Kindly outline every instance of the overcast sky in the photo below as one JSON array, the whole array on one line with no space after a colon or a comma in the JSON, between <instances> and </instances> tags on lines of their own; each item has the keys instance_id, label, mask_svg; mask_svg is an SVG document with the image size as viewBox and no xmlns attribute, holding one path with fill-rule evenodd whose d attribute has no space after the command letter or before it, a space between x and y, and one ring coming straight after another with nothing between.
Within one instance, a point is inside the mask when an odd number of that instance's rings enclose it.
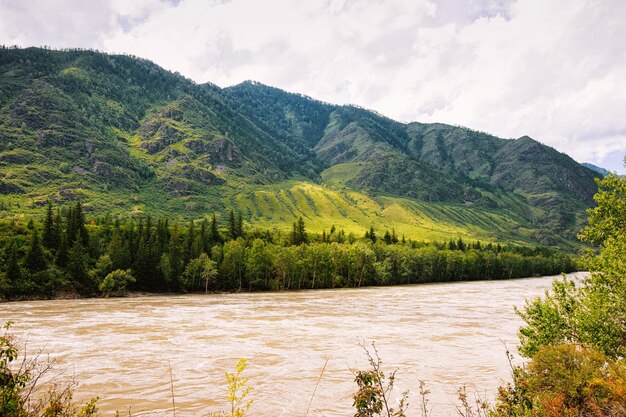
<instances>
[{"instance_id":1,"label":"overcast sky","mask_svg":"<svg viewBox=\"0 0 626 417\"><path fill-rule=\"evenodd\" d=\"M336 104L350 103L369 108L400 121L440 122L461 125L507 138L528 135L569 155L581 162L588 161L624 174L622 161L626 151L626 0L226 0L0 0L0 42L7 45L93 48L113 53L129 53L154 61L165 68L179 72L199 83L210 81L224 87L250 79Z\"/></svg>"}]
</instances>

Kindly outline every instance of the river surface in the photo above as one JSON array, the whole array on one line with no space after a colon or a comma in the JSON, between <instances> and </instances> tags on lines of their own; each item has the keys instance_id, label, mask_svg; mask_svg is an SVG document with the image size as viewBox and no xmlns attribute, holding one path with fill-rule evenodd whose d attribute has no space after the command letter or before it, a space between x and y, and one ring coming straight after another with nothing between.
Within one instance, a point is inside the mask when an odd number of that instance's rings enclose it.
<instances>
[{"instance_id":1,"label":"river surface","mask_svg":"<svg viewBox=\"0 0 626 417\"><path fill-rule=\"evenodd\" d=\"M233 372L238 358L247 358L249 364L245 373L254 389L250 395L254 400L249 416L305 416L312 393L316 390L308 416L353 416L351 396L355 389L353 371L368 369L366 355L361 345L375 343L386 371L397 369L395 398L406 388L412 391L412 405L407 416L420 416L417 390L421 379L431 391L429 405L433 416L453 416L457 387L467 385L469 391L492 401L497 386L510 375L505 346L514 350L521 321L514 313L513 306L523 307L525 298L541 296L554 277L515 280L451 283L372 288L304 291L299 292L156 296L135 298L41 301L0 304L0 321L13 320L15 332L27 341L27 352L44 351L78 382L75 398L81 401L99 395L99 408L106 416L117 410L134 415L172 415L171 372L177 416L206 416L210 411L227 410L225 372Z\"/></svg>"}]
</instances>

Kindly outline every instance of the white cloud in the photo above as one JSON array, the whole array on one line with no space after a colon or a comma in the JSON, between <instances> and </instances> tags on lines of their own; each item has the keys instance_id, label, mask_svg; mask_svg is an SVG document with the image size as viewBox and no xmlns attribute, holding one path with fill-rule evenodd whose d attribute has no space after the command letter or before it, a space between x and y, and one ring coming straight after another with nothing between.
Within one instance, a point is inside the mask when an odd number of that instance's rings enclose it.
<instances>
[{"instance_id":1,"label":"white cloud","mask_svg":"<svg viewBox=\"0 0 626 417\"><path fill-rule=\"evenodd\" d=\"M400 120L461 124L508 138L528 134L579 159L599 163L618 160L615 153L626 153L626 55L624 51L626 3L620 0L435 0L321 0L317 1L273 0L269 1L239 0L127 1L33 0L29 1L1 0L0 39L7 44L93 47L113 52L125 52L148 58L171 70L176 70L199 82L209 81L225 86L252 79L331 102L359 104Z\"/></svg>"}]
</instances>

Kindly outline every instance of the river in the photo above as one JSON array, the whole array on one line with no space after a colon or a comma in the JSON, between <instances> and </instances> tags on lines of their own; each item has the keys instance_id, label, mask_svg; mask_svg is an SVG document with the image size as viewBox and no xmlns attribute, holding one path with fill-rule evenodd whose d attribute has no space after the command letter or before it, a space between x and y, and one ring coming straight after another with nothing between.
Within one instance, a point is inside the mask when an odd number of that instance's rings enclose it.
<instances>
[{"instance_id":1,"label":"river","mask_svg":"<svg viewBox=\"0 0 626 417\"><path fill-rule=\"evenodd\" d=\"M351 396L356 387L352 371L367 369L366 355L361 345L375 343L386 371L397 369L395 398L406 388L412 391L412 405L407 416L419 416L418 381L424 380L431 392L429 406L435 416L453 415L457 387L467 385L469 391L492 401L496 387L510 375L505 345L513 349L517 341L516 333L521 321L514 313L513 306L523 306L525 298L541 296L554 277L544 277L502 281L466 282L371 288L291 292L162 296L132 298L37 301L0 304L0 320L14 320L14 331L26 342L28 352L44 351L59 362L58 366L78 382L75 398L82 401L98 394L100 410L109 416L115 410L134 415L171 415L172 400L170 378L171 369L177 416L205 416L211 411L226 410L224 371L233 372L238 358L246 357L249 365L245 373L254 389L249 396L254 400L249 416L304 416L324 364L328 361L313 399L308 416L353 416Z\"/></svg>"}]
</instances>

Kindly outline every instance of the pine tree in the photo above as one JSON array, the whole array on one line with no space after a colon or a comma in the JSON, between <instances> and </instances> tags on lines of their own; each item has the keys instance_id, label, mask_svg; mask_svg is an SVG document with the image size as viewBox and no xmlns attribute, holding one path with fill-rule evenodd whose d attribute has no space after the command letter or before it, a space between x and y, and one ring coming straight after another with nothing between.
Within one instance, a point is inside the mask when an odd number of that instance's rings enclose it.
<instances>
[{"instance_id":1,"label":"pine tree","mask_svg":"<svg viewBox=\"0 0 626 417\"><path fill-rule=\"evenodd\" d=\"M87 247L89 243L89 236L85 225L84 216L81 203L77 201L74 206L69 208L67 216L66 235L68 242L72 242L78 238L84 247Z\"/></svg>"},{"instance_id":2,"label":"pine tree","mask_svg":"<svg viewBox=\"0 0 626 417\"><path fill-rule=\"evenodd\" d=\"M291 239L293 245L300 245L308 242L308 238L306 234L305 227L304 219L300 216L298 220L292 224L293 226Z\"/></svg>"},{"instance_id":3,"label":"pine tree","mask_svg":"<svg viewBox=\"0 0 626 417\"><path fill-rule=\"evenodd\" d=\"M57 239L58 235L56 228L56 218L53 212L53 208L51 200L48 200L45 220L44 221L44 226L42 240L43 245L47 248L52 250L56 250L58 246L59 242Z\"/></svg>"},{"instance_id":4,"label":"pine tree","mask_svg":"<svg viewBox=\"0 0 626 417\"><path fill-rule=\"evenodd\" d=\"M221 242L222 241L221 237L219 233L218 227L215 215L213 215L212 218L209 237L211 245L214 245Z\"/></svg>"},{"instance_id":5,"label":"pine tree","mask_svg":"<svg viewBox=\"0 0 626 417\"><path fill-rule=\"evenodd\" d=\"M243 224L241 212L238 212L235 225L236 229L236 237L243 237Z\"/></svg>"},{"instance_id":6,"label":"pine tree","mask_svg":"<svg viewBox=\"0 0 626 417\"><path fill-rule=\"evenodd\" d=\"M18 262L18 253L17 246L14 240L11 242L7 269L6 276L10 286L14 286L18 283L22 276L21 269Z\"/></svg>"},{"instance_id":7,"label":"pine tree","mask_svg":"<svg viewBox=\"0 0 626 417\"><path fill-rule=\"evenodd\" d=\"M371 241L375 243L377 239L373 226L370 227L369 235L370 236L368 236Z\"/></svg>"},{"instance_id":8,"label":"pine tree","mask_svg":"<svg viewBox=\"0 0 626 417\"><path fill-rule=\"evenodd\" d=\"M77 238L74 242L68 253L68 257L67 270L77 289L82 292L88 292L89 290L87 269L88 255L80 239Z\"/></svg>"},{"instance_id":9,"label":"pine tree","mask_svg":"<svg viewBox=\"0 0 626 417\"><path fill-rule=\"evenodd\" d=\"M397 244L399 241L398 237L394 228L392 228L391 241L393 244Z\"/></svg>"},{"instance_id":10,"label":"pine tree","mask_svg":"<svg viewBox=\"0 0 626 417\"><path fill-rule=\"evenodd\" d=\"M199 245L198 245L201 253L204 253L208 255L210 252L209 239L208 241L207 223L206 218L203 218L202 223L201 221L201 226L198 239L199 239Z\"/></svg>"},{"instance_id":11,"label":"pine tree","mask_svg":"<svg viewBox=\"0 0 626 417\"><path fill-rule=\"evenodd\" d=\"M126 270L130 268L131 264L130 259L130 255L128 246L128 242L123 240L121 231L119 229L115 229L107 251L111 260L113 270L121 269L122 270Z\"/></svg>"},{"instance_id":12,"label":"pine tree","mask_svg":"<svg viewBox=\"0 0 626 417\"><path fill-rule=\"evenodd\" d=\"M234 241L237 237L237 230L234 213L232 209L231 209L229 213L229 222L228 220L230 239Z\"/></svg>"},{"instance_id":13,"label":"pine tree","mask_svg":"<svg viewBox=\"0 0 626 417\"><path fill-rule=\"evenodd\" d=\"M31 236L31 240L29 248L27 252L24 264L27 269L32 272L35 272L43 270L46 268L47 264L43 251L40 240L39 235L36 229L34 229Z\"/></svg>"},{"instance_id":14,"label":"pine tree","mask_svg":"<svg viewBox=\"0 0 626 417\"><path fill-rule=\"evenodd\" d=\"M169 275L167 278L169 289L176 291L180 289L180 278L185 266L183 264L183 249L181 245L181 240L179 231L177 225L174 225L170 238L167 255L169 268Z\"/></svg>"},{"instance_id":15,"label":"pine tree","mask_svg":"<svg viewBox=\"0 0 626 417\"><path fill-rule=\"evenodd\" d=\"M184 254L184 262L185 268L189 264L190 260L194 258L193 248L193 244L195 239L195 234L194 225L193 221L190 221L185 239Z\"/></svg>"},{"instance_id":16,"label":"pine tree","mask_svg":"<svg viewBox=\"0 0 626 417\"><path fill-rule=\"evenodd\" d=\"M57 251L55 259L55 264L60 267L66 267L68 263L69 259L69 248L68 241L66 235L62 235L61 238L58 250Z\"/></svg>"}]
</instances>

